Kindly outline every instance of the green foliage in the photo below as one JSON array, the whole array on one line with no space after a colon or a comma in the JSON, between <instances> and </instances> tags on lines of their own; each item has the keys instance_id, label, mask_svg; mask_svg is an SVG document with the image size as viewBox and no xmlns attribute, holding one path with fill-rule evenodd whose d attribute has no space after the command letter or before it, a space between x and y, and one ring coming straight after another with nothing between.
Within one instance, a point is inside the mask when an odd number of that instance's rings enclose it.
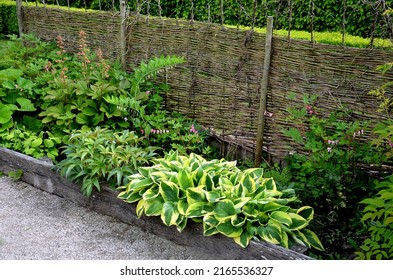
<instances>
[{"instance_id":1,"label":"green foliage","mask_svg":"<svg viewBox=\"0 0 393 280\"><path fill-rule=\"evenodd\" d=\"M21 44L21 40L13 36L5 49L1 51L2 58L0 65L0 145L37 157L47 156L54 160L58 154L58 149L68 142L69 135L79 129L86 130L97 126L110 128L117 131L130 130L136 131L139 136L143 136L141 144L144 148L150 145L166 148L182 148L183 153L194 151L203 151L206 134L195 124L181 116L170 114L162 109L163 98L159 95L167 90L166 85L156 85L152 81L157 74L183 62L183 58L172 56L163 56L143 62L130 73L122 71L118 62L113 63L104 59L101 51L92 52L87 46L85 33L81 31L79 41L79 53L75 55L67 54L61 37L57 37L57 48L30 35L24 37L25 46ZM41 143L32 147L29 143ZM191 133L190 128L195 125ZM23 142L27 139L32 141Z\"/></svg>"},{"instance_id":2,"label":"green foliage","mask_svg":"<svg viewBox=\"0 0 393 280\"><path fill-rule=\"evenodd\" d=\"M325 118L315 105L318 101L316 96L304 96L301 105L296 100L296 95L292 94L288 100L289 106L286 110L289 114L288 121L291 127L282 132L289 138L291 151L285 159L286 166L282 168L282 176L276 177L282 187L290 183L298 194L301 201L315 209L317 223L311 224L311 228L318 234L327 249L325 257L333 257L341 251L348 256L352 254L346 247L352 247L347 243L355 243L361 238L360 233L362 226L360 220L358 206L359 201L375 193L373 180L367 170L359 167L361 164L377 166L388 161L385 150L376 146L364 137L372 132L368 127L367 122L351 121L351 112L344 107L332 112Z\"/></svg>"},{"instance_id":3,"label":"green foliage","mask_svg":"<svg viewBox=\"0 0 393 280\"><path fill-rule=\"evenodd\" d=\"M352 121L344 120L349 117L349 112L343 108L331 113L328 118L321 117L318 113L318 109L313 105L316 100L315 96L310 98L304 97L304 106L286 108L290 115L288 121L292 123L292 127L282 132L292 140L293 153L287 157L288 168L293 180L296 184L296 189L300 191L302 199L326 215L332 211L339 213L356 203L359 198L367 194L368 188L367 174L356 166L360 163L373 164L380 164L387 160L381 151L374 147L364 139L365 134L369 133L367 122Z\"/></svg>"},{"instance_id":4,"label":"green foliage","mask_svg":"<svg viewBox=\"0 0 393 280\"><path fill-rule=\"evenodd\" d=\"M393 176L391 175L377 185L377 189L381 189L376 196L362 200L360 203L365 204L362 220L367 225L369 237L365 239L358 252L356 252L357 256L357 259L375 259L379 260L384 259L393 259Z\"/></svg>"},{"instance_id":5,"label":"green foliage","mask_svg":"<svg viewBox=\"0 0 393 280\"><path fill-rule=\"evenodd\" d=\"M132 132L126 130L122 132L115 132L111 130L103 128L96 128L95 130L79 131L71 136L68 144L63 151L67 158L58 163L56 167L62 175L73 181L82 182L82 191L85 195L90 196L94 188L100 191L102 182L107 182L112 186L124 184L128 182L128 176L136 172L137 168L141 166L146 165L154 158L156 149L153 147L143 148L139 146L141 139Z\"/></svg>"},{"instance_id":6,"label":"green foliage","mask_svg":"<svg viewBox=\"0 0 393 280\"><path fill-rule=\"evenodd\" d=\"M242 247L247 247L253 236L274 244L279 244L287 248L297 243L323 251L322 245L315 233L306 228L313 217L313 208L306 206L297 209L290 206L297 200L294 191L290 189L278 191L273 178L263 178L263 169L255 168L242 171L236 167L236 163L217 159L209 161L193 153L188 156L179 156L178 152L172 151L163 158L154 160L155 166L138 168L139 173L129 176L130 182L120 188L119 198L129 203L137 203L136 209L137 215L160 216L164 224L168 226L175 226L180 232L184 229L189 219L203 223L204 235L208 236L220 233L231 238Z\"/></svg>"},{"instance_id":7,"label":"green foliage","mask_svg":"<svg viewBox=\"0 0 393 280\"><path fill-rule=\"evenodd\" d=\"M19 181L23 175L23 170L17 169L19 170L9 171L7 174L7 176L11 178L14 181Z\"/></svg>"}]
</instances>

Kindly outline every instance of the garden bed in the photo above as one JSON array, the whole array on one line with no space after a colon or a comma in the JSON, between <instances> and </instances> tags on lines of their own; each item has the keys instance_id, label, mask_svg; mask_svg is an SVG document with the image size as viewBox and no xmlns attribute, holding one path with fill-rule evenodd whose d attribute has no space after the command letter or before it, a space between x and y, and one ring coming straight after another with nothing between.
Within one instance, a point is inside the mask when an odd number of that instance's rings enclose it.
<instances>
[{"instance_id":1,"label":"garden bed","mask_svg":"<svg viewBox=\"0 0 393 280\"><path fill-rule=\"evenodd\" d=\"M190 223L182 233L178 232L175 227L166 227L158 217L145 217L137 218L135 205L126 203L117 198L118 192L108 188L104 188L101 193L95 193L89 198L83 195L80 190L80 186L72 183L66 180L53 170L54 165L45 161L35 159L20 153L4 148L0 148L0 171L6 174L12 171L22 171L21 180L37 188L70 200L79 205L84 206L99 213L111 216L125 223L139 226L144 230L163 237L180 245L198 249L209 254L216 259L247 259L292 260L296 259L303 260L311 259L307 256L298 252L264 242L259 242L251 241L250 246L244 249L235 243L231 239L221 235L216 235L208 237L203 237L203 229L201 224Z\"/></svg>"}]
</instances>

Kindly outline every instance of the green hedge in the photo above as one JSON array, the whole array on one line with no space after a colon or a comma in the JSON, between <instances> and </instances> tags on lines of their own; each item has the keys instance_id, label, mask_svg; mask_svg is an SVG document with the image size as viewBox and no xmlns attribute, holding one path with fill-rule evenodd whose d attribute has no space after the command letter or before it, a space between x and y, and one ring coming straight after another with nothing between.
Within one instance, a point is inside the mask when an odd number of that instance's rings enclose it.
<instances>
[{"instance_id":1,"label":"green hedge","mask_svg":"<svg viewBox=\"0 0 393 280\"><path fill-rule=\"evenodd\" d=\"M18 26L16 14L16 10L15 1L7 0L0 0L0 38L6 36L4 35L13 34L17 34L18 32Z\"/></svg>"},{"instance_id":2,"label":"green hedge","mask_svg":"<svg viewBox=\"0 0 393 280\"><path fill-rule=\"evenodd\" d=\"M344 9L345 11L345 25L346 33L353 35L365 37L371 37L375 25L375 36L387 38L392 35L392 26L389 27L383 14L383 4L376 5L380 1L368 1L368 4L358 0L314 0L314 19L313 26L314 31L342 31ZM257 0L258 5L256 10L255 21L256 26L263 27L266 25L266 17L272 14L275 18L275 27L278 29L288 29L289 21L289 13L288 0ZM253 6L254 0L224 0L224 13L225 23L231 25L240 25L251 26L253 15ZM310 31L311 27L311 18L312 10L310 4L310 0L293 0L292 23L292 28L296 30L303 30ZM204 21L208 20L208 4L210 7L210 15L212 22L221 23L220 0L193 0L193 19ZM173 17L190 19L192 17L190 0L161 0L162 11L162 15L168 17ZM86 8L98 9L100 4L102 9L112 9L112 0L77 0L75 1L70 1L72 6L84 8L86 3ZM128 0L131 10L136 10L136 2L140 3L142 13L146 14L148 1L137 0ZM158 15L158 8L157 1L150 0L150 11L152 15ZM393 0L385 0L386 8L393 8ZM61 5L67 5L67 0L58 0ZM56 0L47 0L46 3L56 4ZM116 9L118 9L119 0L115 0Z\"/></svg>"}]
</instances>

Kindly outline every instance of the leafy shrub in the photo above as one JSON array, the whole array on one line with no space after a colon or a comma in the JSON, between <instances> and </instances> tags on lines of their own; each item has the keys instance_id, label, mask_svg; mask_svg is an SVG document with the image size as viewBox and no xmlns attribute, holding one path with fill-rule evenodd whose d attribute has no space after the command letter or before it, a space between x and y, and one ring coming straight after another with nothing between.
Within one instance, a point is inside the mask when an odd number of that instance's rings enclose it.
<instances>
[{"instance_id":1,"label":"leafy shrub","mask_svg":"<svg viewBox=\"0 0 393 280\"><path fill-rule=\"evenodd\" d=\"M318 109L312 104L316 101L316 97L306 98L303 106L286 108L290 115L288 119L293 125L283 133L292 140L293 153L286 158L291 176L296 185L296 189L301 193L301 199L311 204L322 213L328 214L332 211L339 213L357 203L359 198L367 196L369 187L367 173L358 167L358 163L375 164L380 164L386 160L381 150L374 147L364 139L364 135L369 132L367 122L351 121L347 120L349 113L343 108L331 113L328 118L321 117L318 113Z\"/></svg>"},{"instance_id":2,"label":"leafy shrub","mask_svg":"<svg viewBox=\"0 0 393 280\"><path fill-rule=\"evenodd\" d=\"M367 225L369 237L365 239L363 243L360 247L360 251L356 252L357 256L357 259L393 259L393 174L378 184L377 188L381 189L376 196L362 200L361 203L366 205L363 211L362 221Z\"/></svg>"},{"instance_id":3,"label":"leafy shrub","mask_svg":"<svg viewBox=\"0 0 393 280\"><path fill-rule=\"evenodd\" d=\"M289 189L278 192L273 178L263 178L263 169L258 168L242 171L236 167L236 163L217 159L208 161L198 155L182 156L172 151L163 158L153 160L155 166L138 168L139 173L129 176L130 182L120 188L119 198L129 203L137 203L136 210L139 217L143 214L150 216L160 216L164 224L168 226L176 226L180 232L184 229L189 219L203 223L204 235L208 236L220 233L231 238L242 247L248 246L249 242L253 237L257 237L268 242L281 245L288 248L296 243L322 250L324 250L317 236L311 231L306 228L313 216L313 208L306 206L296 209L289 206L297 199L293 190Z\"/></svg>"},{"instance_id":4,"label":"leafy shrub","mask_svg":"<svg viewBox=\"0 0 393 280\"><path fill-rule=\"evenodd\" d=\"M85 195L90 196L94 188L100 191L102 182L107 182L112 186L124 184L128 182L128 176L136 172L137 168L141 166L146 165L154 158L156 148L152 147L143 148L139 146L141 139L132 132L126 130L122 132L117 132L104 128L96 128L95 130L79 131L71 136L68 145L64 148L65 159L57 163L56 167L62 175L73 181L82 182L82 191Z\"/></svg>"},{"instance_id":5,"label":"leafy shrub","mask_svg":"<svg viewBox=\"0 0 393 280\"><path fill-rule=\"evenodd\" d=\"M0 0L0 38L4 37L6 35L12 34L16 34L19 32L18 27L18 25L16 13L16 8L15 1L7 0Z\"/></svg>"}]
</instances>

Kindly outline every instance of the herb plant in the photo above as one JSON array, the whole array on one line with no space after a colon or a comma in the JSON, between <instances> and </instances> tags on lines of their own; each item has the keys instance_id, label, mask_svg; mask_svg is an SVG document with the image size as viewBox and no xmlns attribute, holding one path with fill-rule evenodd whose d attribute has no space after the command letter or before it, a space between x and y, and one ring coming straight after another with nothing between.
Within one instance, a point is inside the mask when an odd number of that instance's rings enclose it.
<instances>
[{"instance_id":1,"label":"herb plant","mask_svg":"<svg viewBox=\"0 0 393 280\"><path fill-rule=\"evenodd\" d=\"M133 132L126 130L121 132L117 132L104 128L96 128L95 130L79 131L71 136L68 144L63 151L66 156L64 160L60 161L56 166L62 175L73 181L82 182L82 192L89 197L92 193L93 189L100 191L102 183L109 183L110 186L117 186L128 182L128 176L136 172L137 168L149 164L154 157L156 148L152 147L143 148L138 146L142 140Z\"/></svg>"}]
</instances>

